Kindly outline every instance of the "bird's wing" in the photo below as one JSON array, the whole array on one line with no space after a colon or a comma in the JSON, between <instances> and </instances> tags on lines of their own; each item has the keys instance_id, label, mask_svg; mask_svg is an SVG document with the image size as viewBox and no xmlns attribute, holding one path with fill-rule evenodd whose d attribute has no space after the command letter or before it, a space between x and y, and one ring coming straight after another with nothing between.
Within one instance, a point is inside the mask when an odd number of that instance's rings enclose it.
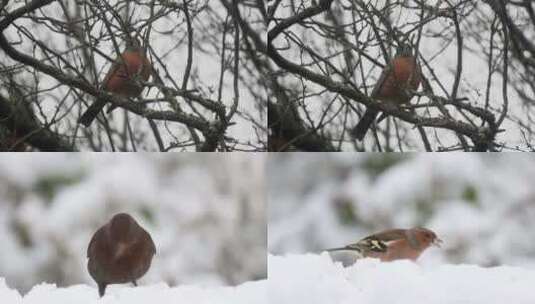
<instances>
[{"instance_id":1,"label":"bird's wing","mask_svg":"<svg viewBox=\"0 0 535 304\"><path fill-rule=\"evenodd\" d=\"M151 245L152 253L153 255L156 254L156 248L154 243L151 237L150 238L150 234L149 237Z\"/></svg>"},{"instance_id":2,"label":"bird's wing","mask_svg":"<svg viewBox=\"0 0 535 304\"><path fill-rule=\"evenodd\" d=\"M95 245L96 238L99 233L100 235L100 231L101 233L102 228L100 228L94 233L91 239L87 249L87 257L90 257L90 253L94 250L93 248Z\"/></svg>"},{"instance_id":3,"label":"bird's wing","mask_svg":"<svg viewBox=\"0 0 535 304\"><path fill-rule=\"evenodd\" d=\"M361 252L386 252L388 248L388 246L383 240L369 236L357 242L358 243L348 245L348 247L352 247L359 248Z\"/></svg>"},{"instance_id":4,"label":"bird's wing","mask_svg":"<svg viewBox=\"0 0 535 304\"><path fill-rule=\"evenodd\" d=\"M120 65L116 62L114 62L108 71L108 72L105 77L101 83L101 87L105 89L108 84L108 82L112 76L113 75L115 74Z\"/></svg>"},{"instance_id":5,"label":"bird's wing","mask_svg":"<svg viewBox=\"0 0 535 304\"><path fill-rule=\"evenodd\" d=\"M411 74L411 76L409 80L410 82L409 84L411 89L416 90L418 89L422 80L422 72L421 67L416 57L414 60L415 68L415 72Z\"/></svg>"},{"instance_id":6,"label":"bird's wing","mask_svg":"<svg viewBox=\"0 0 535 304\"><path fill-rule=\"evenodd\" d=\"M156 254L156 249L155 244L151 236L144 228L140 227L138 228L141 228L142 234L144 234L145 237L141 239L148 240L149 242L150 250L153 255ZM143 241L143 245L146 246L146 243L144 242Z\"/></svg>"},{"instance_id":7,"label":"bird's wing","mask_svg":"<svg viewBox=\"0 0 535 304\"><path fill-rule=\"evenodd\" d=\"M380 240L384 242L387 242L395 240L404 239L407 237L407 230L405 229L388 229L390 230L385 230L371 235L363 239L363 240L368 239L376 239Z\"/></svg>"},{"instance_id":8,"label":"bird's wing","mask_svg":"<svg viewBox=\"0 0 535 304\"><path fill-rule=\"evenodd\" d=\"M107 74L102 82L102 86L104 89L106 85L107 86L108 82L112 76L123 78L128 78L128 75L125 68L124 67L124 55L121 55L121 57L119 57L114 61L109 69Z\"/></svg>"},{"instance_id":9,"label":"bird's wing","mask_svg":"<svg viewBox=\"0 0 535 304\"><path fill-rule=\"evenodd\" d=\"M392 63L389 63L383 70L371 93L370 97L372 98L376 98L380 91L386 79L393 70L393 66Z\"/></svg>"},{"instance_id":10,"label":"bird's wing","mask_svg":"<svg viewBox=\"0 0 535 304\"><path fill-rule=\"evenodd\" d=\"M355 243L348 245L344 247L328 249L327 251L334 251L347 250L356 251L364 254L367 252L374 252L383 253L387 251L390 244L397 241L408 238L407 231L406 229L389 229L373 234L362 239Z\"/></svg>"}]
</instances>

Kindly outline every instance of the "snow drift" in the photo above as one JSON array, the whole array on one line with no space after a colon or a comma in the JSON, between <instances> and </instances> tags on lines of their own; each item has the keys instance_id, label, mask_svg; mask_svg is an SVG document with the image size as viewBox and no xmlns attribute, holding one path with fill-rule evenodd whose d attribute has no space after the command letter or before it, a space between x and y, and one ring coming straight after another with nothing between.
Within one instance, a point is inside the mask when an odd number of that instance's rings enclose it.
<instances>
[{"instance_id":1,"label":"snow drift","mask_svg":"<svg viewBox=\"0 0 535 304\"><path fill-rule=\"evenodd\" d=\"M137 304L155 303L160 304L175 304L179 303L196 304L267 304L267 293L265 281L250 282L234 287L227 287L205 288L194 286L169 287L163 283L149 286L129 287L122 285L110 285L104 297L99 299L97 289L86 285L77 285L66 288L58 288L53 284L42 284L34 286L27 295L22 296L15 290L8 287L4 279L0 277L0 303L5 304L70 304L74 303L79 304L91 303L114 304L122 303Z\"/></svg>"},{"instance_id":2,"label":"snow drift","mask_svg":"<svg viewBox=\"0 0 535 304\"><path fill-rule=\"evenodd\" d=\"M526 304L535 304L535 293L533 289L535 282L535 270L527 270L522 268L505 266L486 268L473 265L421 265L408 261L399 261L383 263L376 259L362 259L350 267L344 268L341 263L333 262L327 252L320 255L309 254L305 255L269 256L268 261L269 288L269 303L286 304L304 303L311 304L431 304L437 303L450 304L501 304L505 303Z\"/></svg>"}]
</instances>

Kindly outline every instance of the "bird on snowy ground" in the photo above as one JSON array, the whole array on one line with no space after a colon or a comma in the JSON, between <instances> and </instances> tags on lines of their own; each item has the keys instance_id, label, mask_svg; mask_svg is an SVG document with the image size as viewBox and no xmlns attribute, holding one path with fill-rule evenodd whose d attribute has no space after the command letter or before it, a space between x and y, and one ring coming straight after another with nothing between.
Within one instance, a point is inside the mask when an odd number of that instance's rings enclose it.
<instances>
[{"instance_id":1,"label":"bird on snowy ground","mask_svg":"<svg viewBox=\"0 0 535 304\"><path fill-rule=\"evenodd\" d=\"M382 261L390 261L402 259L407 259L415 261L426 249L432 245L439 247L442 242L433 231L425 228L413 228L411 229L390 229L373 234L362 239L357 242L343 247L327 249L325 250L329 252L338 251L351 251L356 252L359 258L363 258L367 257L378 258Z\"/></svg>"},{"instance_id":2,"label":"bird on snowy ground","mask_svg":"<svg viewBox=\"0 0 535 304\"><path fill-rule=\"evenodd\" d=\"M131 216L125 213L120 213L113 216L110 221L95 232L89 244L87 252L88 262L87 268L91 276L97 283L100 297L104 296L106 286L110 284L119 284L132 282L137 287L136 280L140 278L147 272L150 267L152 259L156 252L155 245L149 233L142 228Z\"/></svg>"}]
</instances>

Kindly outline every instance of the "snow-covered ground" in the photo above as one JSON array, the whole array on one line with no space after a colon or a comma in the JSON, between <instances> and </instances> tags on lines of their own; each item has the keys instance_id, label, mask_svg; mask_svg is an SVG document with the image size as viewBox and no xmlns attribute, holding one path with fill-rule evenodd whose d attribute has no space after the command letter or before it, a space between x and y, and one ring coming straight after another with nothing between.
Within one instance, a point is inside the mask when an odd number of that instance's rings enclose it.
<instances>
[{"instance_id":1,"label":"snow-covered ground","mask_svg":"<svg viewBox=\"0 0 535 304\"><path fill-rule=\"evenodd\" d=\"M265 281L251 282L245 283L235 287L224 287L204 288L193 286L183 286L171 288L165 284L159 284L147 286L140 286L135 288L111 286L103 298L99 298L97 290L86 285L76 285L65 288L59 288L51 284L41 284L34 287L23 298L16 290L8 288L4 279L0 279L0 303L5 304L76 304L96 303L117 304L121 303L130 304L145 304L149 303L168 304L186 303L193 304L268 304L266 294L267 290Z\"/></svg>"},{"instance_id":2,"label":"snow-covered ground","mask_svg":"<svg viewBox=\"0 0 535 304\"><path fill-rule=\"evenodd\" d=\"M269 252L275 254L318 252L326 248L342 246L380 230L397 227L402 228L422 226L433 229L444 242L442 250L435 250L422 257L422 264L430 261L453 264L476 264L482 266L508 265L535 269L535 163L535 155L527 153L477 154L335 154L289 154L270 155L268 160Z\"/></svg>"},{"instance_id":3,"label":"snow-covered ground","mask_svg":"<svg viewBox=\"0 0 535 304\"><path fill-rule=\"evenodd\" d=\"M315 154L286 154L270 155L267 168L269 216L268 250L272 255L268 257L269 297L270 303L283 304L305 303L312 304L535 304L535 187L535 155L531 154ZM405 228L421 226L433 229L444 242L442 248L431 247L425 251L416 263L405 261L382 263L374 259L362 259L351 265L348 252L335 253L331 256L321 251L326 248L339 247L381 230L396 227Z\"/></svg>"},{"instance_id":4,"label":"snow-covered ground","mask_svg":"<svg viewBox=\"0 0 535 304\"><path fill-rule=\"evenodd\" d=\"M4 277L8 285L24 294L42 282L54 283L61 287L83 284L96 286L86 270L86 250L93 233L117 212L128 212L151 234L157 249L151 268L139 283L145 286L164 282L171 286L194 285L204 287L236 285L249 281L260 280L266 277L266 229L264 178L264 157L260 155L238 154L233 155L213 154L81 154L5 154L0 159L0 277Z\"/></svg>"},{"instance_id":5,"label":"snow-covered ground","mask_svg":"<svg viewBox=\"0 0 535 304\"><path fill-rule=\"evenodd\" d=\"M345 268L339 263L333 262L326 252L320 255L310 254L304 255L270 256L268 260L269 268L268 272L269 278L268 288L270 303L283 304L294 304L298 303L315 304L454 304L501 304L505 303L524 304L535 304L535 293L533 289L535 278L535 270L504 266L485 268L479 266L442 264L422 265L405 260L388 263L383 263L376 259L362 259L352 266Z\"/></svg>"}]
</instances>

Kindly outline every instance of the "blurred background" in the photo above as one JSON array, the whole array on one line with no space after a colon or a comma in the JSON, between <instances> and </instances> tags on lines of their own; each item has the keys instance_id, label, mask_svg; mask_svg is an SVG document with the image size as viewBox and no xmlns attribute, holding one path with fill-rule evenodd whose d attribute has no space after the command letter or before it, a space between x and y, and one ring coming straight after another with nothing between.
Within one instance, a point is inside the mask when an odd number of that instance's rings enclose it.
<instances>
[{"instance_id":1,"label":"blurred background","mask_svg":"<svg viewBox=\"0 0 535 304\"><path fill-rule=\"evenodd\" d=\"M0 277L5 277L8 285L24 293L34 285L44 281L62 286L85 283L96 286L86 270L86 252L89 241L94 232L117 212L128 212L151 234L157 248L157 254L148 273L140 281L141 285L165 281L170 285L191 284L208 286L233 285L266 277L266 219L264 169L266 159L261 155L239 154L233 155L209 154L160 155L139 153L135 154L47 154L31 155L15 154L3 155L0 160Z\"/></svg>"},{"instance_id":2,"label":"blurred background","mask_svg":"<svg viewBox=\"0 0 535 304\"><path fill-rule=\"evenodd\" d=\"M444 242L441 250L435 247L426 251L420 258L420 263L432 263L477 264L482 266L509 265L535 267L535 156L528 154L358 154L271 154L267 162L267 186L269 210L268 251L274 254L321 252L324 248L338 247L354 242L374 232L393 227L406 228L421 226L434 230Z\"/></svg>"}]
</instances>

